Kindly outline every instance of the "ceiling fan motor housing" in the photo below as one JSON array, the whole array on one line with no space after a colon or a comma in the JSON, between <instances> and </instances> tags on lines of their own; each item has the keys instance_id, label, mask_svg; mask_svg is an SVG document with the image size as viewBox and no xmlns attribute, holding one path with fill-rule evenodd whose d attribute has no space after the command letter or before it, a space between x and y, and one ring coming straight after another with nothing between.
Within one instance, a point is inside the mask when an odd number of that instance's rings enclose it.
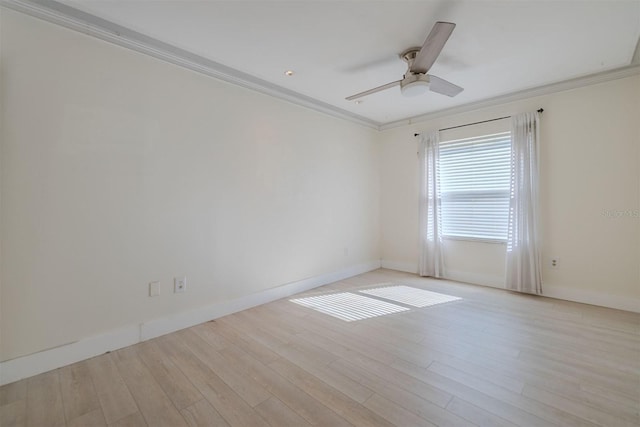
<instances>
[{"instance_id":1,"label":"ceiling fan motor housing","mask_svg":"<svg viewBox=\"0 0 640 427\"><path fill-rule=\"evenodd\" d=\"M400 56L408 65L408 69L400 83L401 89L401 93L405 96L410 97L422 95L428 91L430 80L428 75L423 73L414 73L410 71L414 60L421 48L417 47L410 48L401 53Z\"/></svg>"}]
</instances>

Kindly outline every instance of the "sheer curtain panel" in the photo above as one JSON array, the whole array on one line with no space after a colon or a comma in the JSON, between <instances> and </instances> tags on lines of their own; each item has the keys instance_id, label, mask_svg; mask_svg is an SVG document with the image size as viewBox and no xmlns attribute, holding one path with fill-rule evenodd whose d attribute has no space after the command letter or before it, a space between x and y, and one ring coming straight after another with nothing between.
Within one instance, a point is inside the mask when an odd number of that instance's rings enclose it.
<instances>
[{"instance_id":1,"label":"sheer curtain panel","mask_svg":"<svg viewBox=\"0 0 640 427\"><path fill-rule=\"evenodd\" d=\"M420 240L421 252L419 266L419 275L440 278L444 276L444 265L442 251L441 203L440 196L439 167L439 148L440 140L438 130L420 136L419 149L420 177L420 198L419 202Z\"/></svg>"},{"instance_id":2,"label":"sheer curtain panel","mask_svg":"<svg viewBox=\"0 0 640 427\"><path fill-rule=\"evenodd\" d=\"M506 265L506 289L521 292L535 294L542 294L541 264L539 234L539 113L533 112L512 116L512 125L511 176Z\"/></svg>"}]
</instances>

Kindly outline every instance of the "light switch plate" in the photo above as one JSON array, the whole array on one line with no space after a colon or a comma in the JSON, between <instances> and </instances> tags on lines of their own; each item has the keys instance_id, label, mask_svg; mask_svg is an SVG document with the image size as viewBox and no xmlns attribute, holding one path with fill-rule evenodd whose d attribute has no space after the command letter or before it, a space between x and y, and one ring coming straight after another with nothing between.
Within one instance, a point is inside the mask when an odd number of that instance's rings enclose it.
<instances>
[{"instance_id":1,"label":"light switch plate","mask_svg":"<svg viewBox=\"0 0 640 427\"><path fill-rule=\"evenodd\" d=\"M161 295L160 294L160 283L159 281L149 282L149 297L153 297Z\"/></svg>"}]
</instances>

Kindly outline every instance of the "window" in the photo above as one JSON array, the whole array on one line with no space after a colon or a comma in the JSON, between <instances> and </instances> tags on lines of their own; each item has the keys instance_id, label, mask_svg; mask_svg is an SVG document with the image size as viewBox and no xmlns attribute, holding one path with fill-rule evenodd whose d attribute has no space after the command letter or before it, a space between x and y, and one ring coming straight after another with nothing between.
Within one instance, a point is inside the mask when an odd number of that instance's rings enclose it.
<instances>
[{"instance_id":1,"label":"window","mask_svg":"<svg viewBox=\"0 0 640 427\"><path fill-rule=\"evenodd\" d=\"M506 241L509 205L511 141L510 132L503 132L484 136L446 141L440 142L440 175L442 223L442 229L444 237L501 242Z\"/></svg>"}]
</instances>

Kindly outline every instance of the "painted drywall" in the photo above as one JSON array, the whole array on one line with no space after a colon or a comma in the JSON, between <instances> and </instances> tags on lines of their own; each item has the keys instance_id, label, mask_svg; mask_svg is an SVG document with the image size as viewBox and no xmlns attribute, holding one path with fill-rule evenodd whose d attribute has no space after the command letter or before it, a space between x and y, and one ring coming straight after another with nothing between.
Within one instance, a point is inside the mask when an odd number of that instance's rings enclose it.
<instances>
[{"instance_id":1,"label":"painted drywall","mask_svg":"<svg viewBox=\"0 0 640 427\"><path fill-rule=\"evenodd\" d=\"M4 9L1 16L2 106L0 245L1 254L1 347L0 360L4 361L127 327L183 313L379 259L379 155L375 131L212 79L128 50ZM174 276L187 276L187 293L172 294ZM148 298L148 282L161 281L161 296Z\"/></svg>"},{"instance_id":2,"label":"painted drywall","mask_svg":"<svg viewBox=\"0 0 640 427\"><path fill-rule=\"evenodd\" d=\"M414 133L484 120L544 108L541 127L541 215L543 230L543 271L544 291L547 295L640 311L640 132L640 75L420 123L382 132L381 148L381 241L383 266L415 272L418 258L418 189L417 144ZM469 242L445 241L445 262L449 268L449 277L469 282L497 286L504 282L504 260L500 246ZM558 268L550 268L551 257L560 257Z\"/></svg>"}]
</instances>

